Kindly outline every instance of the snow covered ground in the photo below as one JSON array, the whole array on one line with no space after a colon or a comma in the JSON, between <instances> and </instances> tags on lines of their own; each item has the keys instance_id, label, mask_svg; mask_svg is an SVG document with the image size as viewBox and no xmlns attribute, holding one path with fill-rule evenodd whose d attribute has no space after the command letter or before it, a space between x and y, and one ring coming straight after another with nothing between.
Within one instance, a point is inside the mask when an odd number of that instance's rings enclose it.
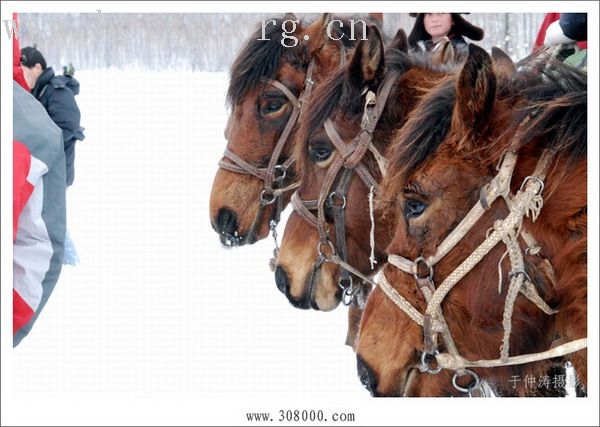
<instances>
[{"instance_id":1,"label":"snow covered ground","mask_svg":"<svg viewBox=\"0 0 600 427\"><path fill-rule=\"evenodd\" d=\"M222 247L208 220L208 202L211 185L224 145L226 73L158 72L109 70L76 71L82 89L78 98L86 139L77 145L74 186L68 190L68 226L82 262L77 267L64 266L58 285L32 331L14 351L14 397L43 398L223 397L254 398L368 398L368 392L360 385L356 373L356 356L344 343L347 311L344 307L329 313L295 310L277 290L268 263L273 246L270 239L250 247L228 250Z\"/></svg>"}]
</instances>

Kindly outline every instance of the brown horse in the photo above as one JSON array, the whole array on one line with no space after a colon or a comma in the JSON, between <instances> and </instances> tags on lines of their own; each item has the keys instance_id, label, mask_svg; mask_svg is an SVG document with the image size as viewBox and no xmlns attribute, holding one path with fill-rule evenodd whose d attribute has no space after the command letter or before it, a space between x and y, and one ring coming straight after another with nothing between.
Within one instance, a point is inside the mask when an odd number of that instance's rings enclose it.
<instances>
[{"instance_id":1,"label":"brown horse","mask_svg":"<svg viewBox=\"0 0 600 427\"><path fill-rule=\"evenodd\" d=\"M213 182L210 201L210 222L224 245L233 246L253 243L268 236L270 225L277 223L281 211L289 201L290 190L295 187L296 175L291 155L292 147L290 135L294 130L303 103L307 103L313 82L318 81L338 67L345 54L345 47L354 43L344 31L349 30L351 25L331 26L332 38L327 37L328 13L306 27L299 23L289 37L296 37L299 43L293 47L286 47L281 43L290 41L283 39L282 25L288 20L296 20L293 16L275 19L275 25L266 25L264 32L261 27L251 36L233 64L227 98L231 111L225 134L228 141L226 152ZM291 31L292 25L287 21L286 31Z\"/></svg>"},{"instance_id":2,"label":"brown horse","mask_svg":"<svg viewBox=\"0 0 600 427\"><path fill-rule=\"evenodd\" d=\"M330 256L333 251L340 255L344 253L345 261L364 274L372 274L371 261L382 262L385 258L384 251L391 238L385 217L376 216L371 222L369 204L369 192L376 189L384 162L381 158L395 131L401 126L421 95L445 74L443 68L435 69L424 57L419 60L406 55L406 36L400 31L385 53L382 40L376 28L367 28L367 40L359 42L346 69L339 71L313 93L314 101L297 131L295 153L301 177L294 203L295 212L291 214L285 230L275 275L277 285L294 307L306 309L310 308L326 311L334 309L343 297L342 286L351 291L355 277L344 274L346 270L331 262L323 262L324 256ZM367 99L373 100L378 91L374 109L380 111L372 135L372 144L343 154L344 147L351 149L365 143L357 140L372 132L368 129L361 129ZM316 219L315 214L318 210L314 202L324 195L328 199L321 204L322 213ZM374 259L370 255L370 232L374 222ZM333 218L343 210L343 227ZM353 165L340 167L342 160ZM381 94L384 90L388 100ZM312 203L301 203L312 199Z\"/></svg>"},{"instance_id":3,"label":"brown horse","mask_svg":"<svg viewBox=\"0 0 600 427\"><path fill-rule=\"evenodd\" d=\"M444 359L436 355L437 350L451 354L455 350L468 361L497 359L502 345L501 362L515 356L544 352L554 346L587 337L587 139L587 77L564 64L553 64L540 71L533 59L524 64L525 71L516 73L511 60L500 55L493 63L485 51L471 44L466 63L456 77L442 82L426 95L397 136L390 152L389 172L383 182L379 206L395 222L396 230L387 250L390 262L384 267L380 283L367 300L357 345L359 378L375 396L439 396L462 395L482 378L492 385L497 394L519 396L553 394L537 381L566 360L571 360L583 384L587 384L586 351L582 350L555 359L500 367L476 367L458 374L457 387L453 387L452 369L441 370ZM441 300L441 309L450 337L437 344L433 331L438 298L429 312L427 300L435 298L446 283L457 283ZM469 265L484 244L500 234L509 249L509 258L502 261L505 246L497 244L475 261L474 268L455 277L457 267ZM482 213L478 221L440 255L440 248L461 229L466 214L476 211ZM511 186L494 202L487 197L500 181L491 178L510 170L510 159L514 159L514 173L505 173ZM504 229L506 217L517 218L522 197L532 197L521 227ZM516 296L524 283L530 283L530 299ZM505 303L514 290L514 308L506 319ZM522 259L521 268L515 268L514 260Z\"/></svg>"}]
</instances>

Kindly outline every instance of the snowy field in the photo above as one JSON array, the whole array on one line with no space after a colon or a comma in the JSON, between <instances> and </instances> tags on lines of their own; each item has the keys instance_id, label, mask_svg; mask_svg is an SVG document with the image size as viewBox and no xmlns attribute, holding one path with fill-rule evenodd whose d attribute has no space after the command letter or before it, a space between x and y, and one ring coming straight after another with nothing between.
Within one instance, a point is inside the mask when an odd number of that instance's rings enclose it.
<instances>
[{"instance_id":1,"label":"snowy field","mask_svg":"<svg viewBox=\"0 0 600 427\"><path fill-rule=\"evenodd\" d=\"M355 354L345 344L347 310L343 306L329 313L293 309L276 287L268 263L272 249L272 239L251 246L229 250L222 247L208 220L208 203L212 180L225 145L223 133L227 117L224 102L227 83L227 73L143 72L136 70L83 70L75 73L82 86L78 100L87 139L77 144L74 185L68 190L68 228L79 252L80 266L64 266L59 282L33 330L14 351L14 397L41 398L133 398L137 397L182 398L234 397L239 398L370 398L357 379Z\"/></svg>"}]
</instances>

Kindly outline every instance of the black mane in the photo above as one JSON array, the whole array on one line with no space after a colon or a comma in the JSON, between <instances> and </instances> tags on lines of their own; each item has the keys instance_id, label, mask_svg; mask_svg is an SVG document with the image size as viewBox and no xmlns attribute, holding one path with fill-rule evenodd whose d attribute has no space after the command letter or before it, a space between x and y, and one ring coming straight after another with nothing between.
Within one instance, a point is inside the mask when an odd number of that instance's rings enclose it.
<instances>
[{"instance_id":1,"label":"black mane","mask_svg":"<svg viewBox=\"0 0 600 427\"><path fill-rule=\"evenodd\" d=\"M310 60L306 47L300 41L295 47L286 47L282 45L283 36L282 23L289 18L285 17L266 19L265 23L275 19L275 24L270 23L265 28L265 40L257 40L262 38L262 24L257 29L249 38L231 67L230 82L226 98L227 105L231 107L237 104L248 91L260 84L262 79L273 79L279 69L281 59L300 69L306 69ZM331 34L332 40L338 40L347 49L353 47L357 39L362 38L362 26L356 25L355 40L350 40L351 30L349 18L332 17L342 22L343 26L331 25ZM303 24L299 22L295 32L296 36L303 28Z\"/></svg>"},{"instance_id":2,"label":"black mane","mask_svg":"<svg viewBox=\"0 0 600 427\"><path fill-rule=\"evenodd\" d=\"M229 106L235 106L244 96L250 90L256 87L264 79L270 79L274 78L279 68L282 58L296 66L306 68L308 64L307 53L301 48L299 43L296 47L284 47L281 42L283 38L282 23L288 18L270 18L275 20L275 25L270 24L265 27L265 40L257 40L262 38L262 25L258 27L256 31L250 36L232 66L230 75L231 79L226 98ZM299 23L296 33L302 28Z\"/></svg>"},{"instance_id":3,"label":"black mane","mask_svg":"<svg viewBox=\"0 0 600 427\"><path fill-rule=\"evenodd\" d=\"M424 96L420 103L410 116L400 134L400 138L392 149L390 160L390 169L403 171L402 177L407 172L413 170L438 149L451 127L453 110L456 100L456 80L452 78L442 83L431 93Z\"/></svg>"},{"instance_id":4,"label":"black mane","mask_svg":"<svg viewBox=\"0 0 600 427\"><path fill-rule=\"evenodd\" d=\"M333 75L323 86L311 107L308 111L305 118L307 125L307 135L316 132L323 124L338 108L343 108L344 112L348 117L362 114L363 106L363 101L360 88L348 83L351 81L346 74L349 68L346 67ZM391 48L385 51L386 71L397 70L402 74L415 65L416 61L405 53L397 49Z\"/></svg>"}]
</instances>

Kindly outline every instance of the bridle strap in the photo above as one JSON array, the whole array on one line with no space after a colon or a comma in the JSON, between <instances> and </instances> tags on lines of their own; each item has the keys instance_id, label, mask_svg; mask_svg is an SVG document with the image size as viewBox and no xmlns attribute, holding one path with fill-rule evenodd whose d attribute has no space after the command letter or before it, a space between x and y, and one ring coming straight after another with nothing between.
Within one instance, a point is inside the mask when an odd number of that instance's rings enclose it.
<instances>
[{"instance_id":1,"label":"bridle strap","mask_svg":"<svg viewBox=\"0 0 600 427\"><path fill-rule=\"evenodd\" d=\"M311 210L317 210L318 200L306 201L302 201L299 196L297 192L293 192L291 199L291 203L294 211L304 220L309 224L315 228L318 228L318 220L316 216L312 214Z\"/></svg>"},{"instance_id":2,"label":"bridle strap","mask_svg":"<svg viewBox=\"0 0 600 427\"><path fill-rule=\"evenodd\" d=\"M279 165L278 163L286 143L301 113L302 104L306 102L310 97L314 83L312 77L316 64L314 57L308 66L303 92L298 99L282 82L271 79L264 79L263 82L274 87L286 96L292 106L292 111L278 139L266 168L260 168L251 164L229 149L225 149L223 157L219 162L219 167L232 172L251 175L263 181L264 187L259 197L259 205L254 219L246 235L246 240L253 243L256 238L256 231L261 222L264 211L269 204L276 203L270 222L270 227L273 232L280 218L283 207L283 194L298 187L298 183L276 189L273 188L274 181L283 184L287 171L295 161L292 155ZM280 170L280 176L275 176L275 170ZM275 242L277 253L277 240Z\"/></svg>"},{"instance_id":3,"label":"bridle strap","mask_svg":"<svg viewBox=\"0 0 600 427\"><path fill-rule=\"evenodd\" d=\"M587 338L581 338L552 348L547 351L523 355L509 357L505 359L500 358L498 359L470 361L460 356L457 356L446 353L439 353L436 357L437 365L444 369L457 370L468 368L489 368L507 366L530 363L564 356L587 348Z\"/></svg>"},{"instance_id":4,"label":"bridle strap","mask_svg":"<svg viewBox=\"0 0 600 427\"><path fill-rule=\"evenodd\" d=\"M332 121L328 118L324 123L324 129L337 152L327 172L319 193L316 218L296 193L292 197L292 206L298 215L318 230L319 238L318 250L323 244L331 245L329 234L326 229L325 204L329 203L333 213L333 219L336 238L335 252L331 255L341 262L340 284L344 289L344 293L352 297L352 282L350 274L351 270L344 268L343 264L347 264L347 250L345 226L345 211L347 194L353 171L357 174L369 190L373 189L377 191L379 184L362 162L368 150L372 152L376 160L382 176L386 173L387 162L372 142L373 133L382 114L394 84L399 76L399 72L391 72L381 86L377 96L370 91L367 92L365 105L361 122L361 131L350 143L346 144L335 128ZM344 171L338 179L337 188L331 192L332 186L343 167ZM338 203L330 203L333 198L338 198ZM345 283L351 285L347 288L341 285ZM319 249L319 257L323 256Z\"/></svg>"},{"instance_id":5,"label":"bridle strap","mask_svg":"<svg viewBox=\"0 0 600 427\"><path fill-rule=\"evenodd\" d=\"M223 154L223 158L218 163L219 167L236 173L243 174L248 174L256 177L261 180L264 180L266 177L266 168L259 168L253 165L246 161L236 154L227 148L226 148ZM224 160L226 159L231 161L229 162Z\"/></svg>"},{"instance_id":6,"label":"bridle strap","mask_svg":"<svg viewBox=\"0 0 600 427\"><path fill-rule=\"evenodd\" d=\"M351 179L352 173L352 169L345 169L342 173L337 184L336 188L328 197L328 204L333 213L334 226L336 238L335 242L336 252L340 258L347 261L347 249L345 225L345 212L347 192ZM351 289L352 281L350 274L347 270L341 268L341 274L339 283L345 293L347 288Z\"/></svg>"},{"instance_id":7,"label":"bridle strap","mask_svg":"<svg viewBox=\"0 0 600 427\"><path fill-rule=\"evenodd\" d=\"M496 199L500 196L508 197L510 190L510 182L516 163L517 155L513 152L506 152L503 162L497 175L482 189L479 200L463 219L442 242L438 247L434 255L425 258L425 262L431 269L456 246L460 242ZM396 267L405 272L413 275L418 274L418 264L411 260L395 254L390 254L387 259Z\"/></svg>"},{"instance_id":8,"label":"bridle strap","mask_svg":"<svg viewBox=\"0 0 600 427\"><path fill-rule=\"evenodd\" d=\"M514 197L510 193L510 179L505 176L509 169L511 177L516 161L516 154L510 153L505 156L500 172L484 190L478 203L459 225L438 248L434 257L424 258L420 257L414 261L395 255L388 256L388 262L404 272L414 275L417 284L429 280L433 286L433 265L450 251L474 224L464 229L463 222L470 222L481 217L483 210L488 209L491 203L485 203L502 195L509 207L509 214L505 219L496 221L493 233L486 238L482 244L431 293L422 286L418 286L424 293L427 303L425 314L421 317L419 312L391 286L383 274L378 281L381 289L390 299L412 319L423 328L426 352L434 356L439 368L433 372L427 365L422 372L438 373L441 368L456 370L457 374L469 367L494 367L528 363L569 354L587 347L587 338L576 340L544 352L509 357L509 344L512 314L517 295L520 291L548 315L556 313L541 298L525 271L523 256L517 236L521 234L529 249L539 252L539 247L532 236L527 232L522 230L522 220L526 216L535 221L543 205L542 192L546 175L552 161L554 153L546 149L542 154L532 175L526 177L520 189ZM443 317L440 305L448 293L501 239L507 247L512 267L512 277L505 304L503 316L504 335L499 359L471 362L461 357L454 345L448 347L448 353L439 353L436 348L432 348L431 337L441 332L447 345L453 341ZM430 270L429 277L419 277L418 262L425 262Z\"/></svg>"}]
</instances>

